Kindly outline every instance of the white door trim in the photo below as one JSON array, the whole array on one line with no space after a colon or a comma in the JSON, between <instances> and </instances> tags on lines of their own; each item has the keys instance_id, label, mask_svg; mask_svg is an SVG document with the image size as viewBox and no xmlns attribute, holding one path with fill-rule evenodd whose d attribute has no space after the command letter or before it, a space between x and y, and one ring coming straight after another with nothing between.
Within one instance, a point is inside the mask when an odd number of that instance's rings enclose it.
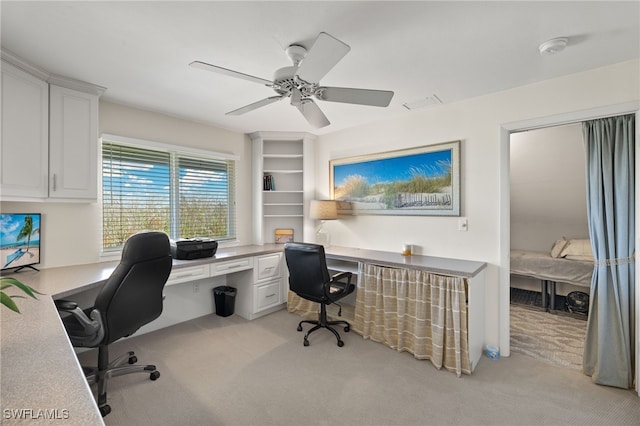
<instances>
[{"instance_id":1,"label":"white door trim","mask_svg":"<svg viewBox=\"0 0 640 426\"><path fill-rule=\"evenodd\" d=\"M500 206L499 210L500 218L500 231L499 242L500 246L499 297L500 328L499 332L500 340L500 351L503 356L510 356L510 317L509 313L510 289L510 134L515 132L574 123L597 118L632 113L636 113L636 164L640 164L640 153L638 147L638 136L640 132L640 101L625 103L537 118L515 122L505 123L500 126L500 171L499 176ZM640 268L638 262L636 262L636 349L636 391L640 395L640 332ZM636 223L640 225L640 173L636 173ZM636 247L640 247L640 234L638 230L640 226L636 226Z\"/></svg>"}]
</instances>

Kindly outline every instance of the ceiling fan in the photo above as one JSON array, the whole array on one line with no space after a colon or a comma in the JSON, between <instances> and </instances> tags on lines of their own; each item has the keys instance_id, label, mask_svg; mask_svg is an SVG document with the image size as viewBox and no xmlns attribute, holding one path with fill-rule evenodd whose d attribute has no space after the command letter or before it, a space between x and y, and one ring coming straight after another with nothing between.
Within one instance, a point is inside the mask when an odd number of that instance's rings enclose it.
<instances>
[{"instance_id":1,"label":"ceiling fan","mask_svg":"<svg viewBox=\"0 0 640 426\"><path fill-rule=\"evenodd\" d=\"M319 80L329 72L350 50L350 46L322 31L316 39L312 47L307 51L303 46L292 44L284 50L292 61L293 65L276 70L272 81L199 61L190 62L190 66L258 83L273 88L277 95L266 98L229 112L225 115L240 115L283 99L290 98L290 103L297 108L311 125L318 128L328 126L330 122L311 97L324 101L384 107L388 106L394 94L392 91L320 86Z\"/></svg>"}]
</instances>

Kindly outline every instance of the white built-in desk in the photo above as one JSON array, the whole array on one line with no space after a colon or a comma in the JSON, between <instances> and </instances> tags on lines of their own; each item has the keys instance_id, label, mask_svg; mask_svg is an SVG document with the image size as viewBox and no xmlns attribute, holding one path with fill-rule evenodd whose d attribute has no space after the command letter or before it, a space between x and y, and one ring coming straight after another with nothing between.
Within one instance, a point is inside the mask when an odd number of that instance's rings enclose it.
<instances>
[{"instance_id":1,"label":"white built-in desk","mask_svg":"<svg viewBox=\"0 0 640 426\"><path fill-rule=\"evenodd\" d=\"M428 256L404 256L399 253L364 249L330 246L326 250L327 264L331 270L356 272L361 263L377 265L387 267L420 270L439 275L461 277L467 279L468 284L467 303L467 320L469 358L471 371L475 369L482 355L484 347L484 317L485 313L484 304L484 270L487 265L483 262L438 257Z\"/></svg>"},{"instance_id":2,"label":"white built-in desk","mask_svg":"<svg viewBox=\"0 0 640 426\"><path fill-rule=\"evenodd\" d=\"M0 313L1 351L0 355L1 415L7 424L31 423L35 420L47 419L67 425L104 424L52 300L69 297L76 293L101 287L116 266L117 262L100 263L44 269L40 271L22 271L14 276L44 294L37 301L27 298L17 300L22 314L15 314L2 307ZM236 312L249 320L283 307L286 300L286 274L281 245L268 244L220 248L215 257L188 261L174 260L173 270L167 286L175 285L224 275L242 277L243 281L236 284L252 287L236 303ZM470 347L482 346L485 334L479 325L483 324L483 308L482 272L487 264L480 262L422 256L405 257L395 253L331 246L326 251L328 260L353 263L364 262L386 266L426 270L438 274L469 278L469 301L470 305L469 330Z\"/></svg>"}]
</instances>

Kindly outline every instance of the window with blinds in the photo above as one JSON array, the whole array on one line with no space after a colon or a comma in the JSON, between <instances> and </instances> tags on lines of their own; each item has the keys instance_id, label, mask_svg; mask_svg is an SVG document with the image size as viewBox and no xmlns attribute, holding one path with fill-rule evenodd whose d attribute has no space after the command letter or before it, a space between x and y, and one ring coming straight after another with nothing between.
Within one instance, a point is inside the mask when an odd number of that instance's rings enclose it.
<instances>
[{"instance_id":1,"label":"window with blinds","mask_svg":"<svg viewBox=\"0 0 640 426\"><path fill-rule=\"evenodd\" d=\"M121 248L125 240L132 234L141 230L158 230L166 232L172 239L206 237L221 240L234 239L236 235L235 224L235 161L184 153L177 151L141 147L103 140L102 149L103 250L116 250Z\"/></svg>"}]
</instances>

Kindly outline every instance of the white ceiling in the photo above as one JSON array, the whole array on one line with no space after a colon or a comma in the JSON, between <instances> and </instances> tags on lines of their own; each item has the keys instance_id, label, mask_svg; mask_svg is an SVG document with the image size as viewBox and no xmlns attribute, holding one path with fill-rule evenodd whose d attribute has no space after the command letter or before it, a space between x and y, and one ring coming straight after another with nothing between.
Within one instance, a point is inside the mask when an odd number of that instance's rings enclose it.
<instances>
[{"instance_id":1,"label":"white ceiling","mask_svg":"<svg viewBox=\"0 0 640 426\"><path fill-rule=\"evenodd\" d=\"M1 47L48 72L107 87L103 99L247 133L255 131L305 131L322 134L397 115L412 114L401 105L435 95L446 104L468 98L640 57L640 2L585 1L551 2L434 2L428 1L394 2L368 1L309 2L113 1L106 2L1 1ZM272 89L255 83L188 67L195 59L270 80L275 70L291 64L283 49L293 42L309 48L319 32L327 32L351 46L351 50L321 81L321 85L388 90L396 92L389 107L383 108L317 101L332 124L320 130L310 127L298 111L284 100L240 116L228 116L224 113L275 94ZM541 57L537 45L553 37L569 37L569 45L563 53Z\"/></svg>"}]
</instances>

